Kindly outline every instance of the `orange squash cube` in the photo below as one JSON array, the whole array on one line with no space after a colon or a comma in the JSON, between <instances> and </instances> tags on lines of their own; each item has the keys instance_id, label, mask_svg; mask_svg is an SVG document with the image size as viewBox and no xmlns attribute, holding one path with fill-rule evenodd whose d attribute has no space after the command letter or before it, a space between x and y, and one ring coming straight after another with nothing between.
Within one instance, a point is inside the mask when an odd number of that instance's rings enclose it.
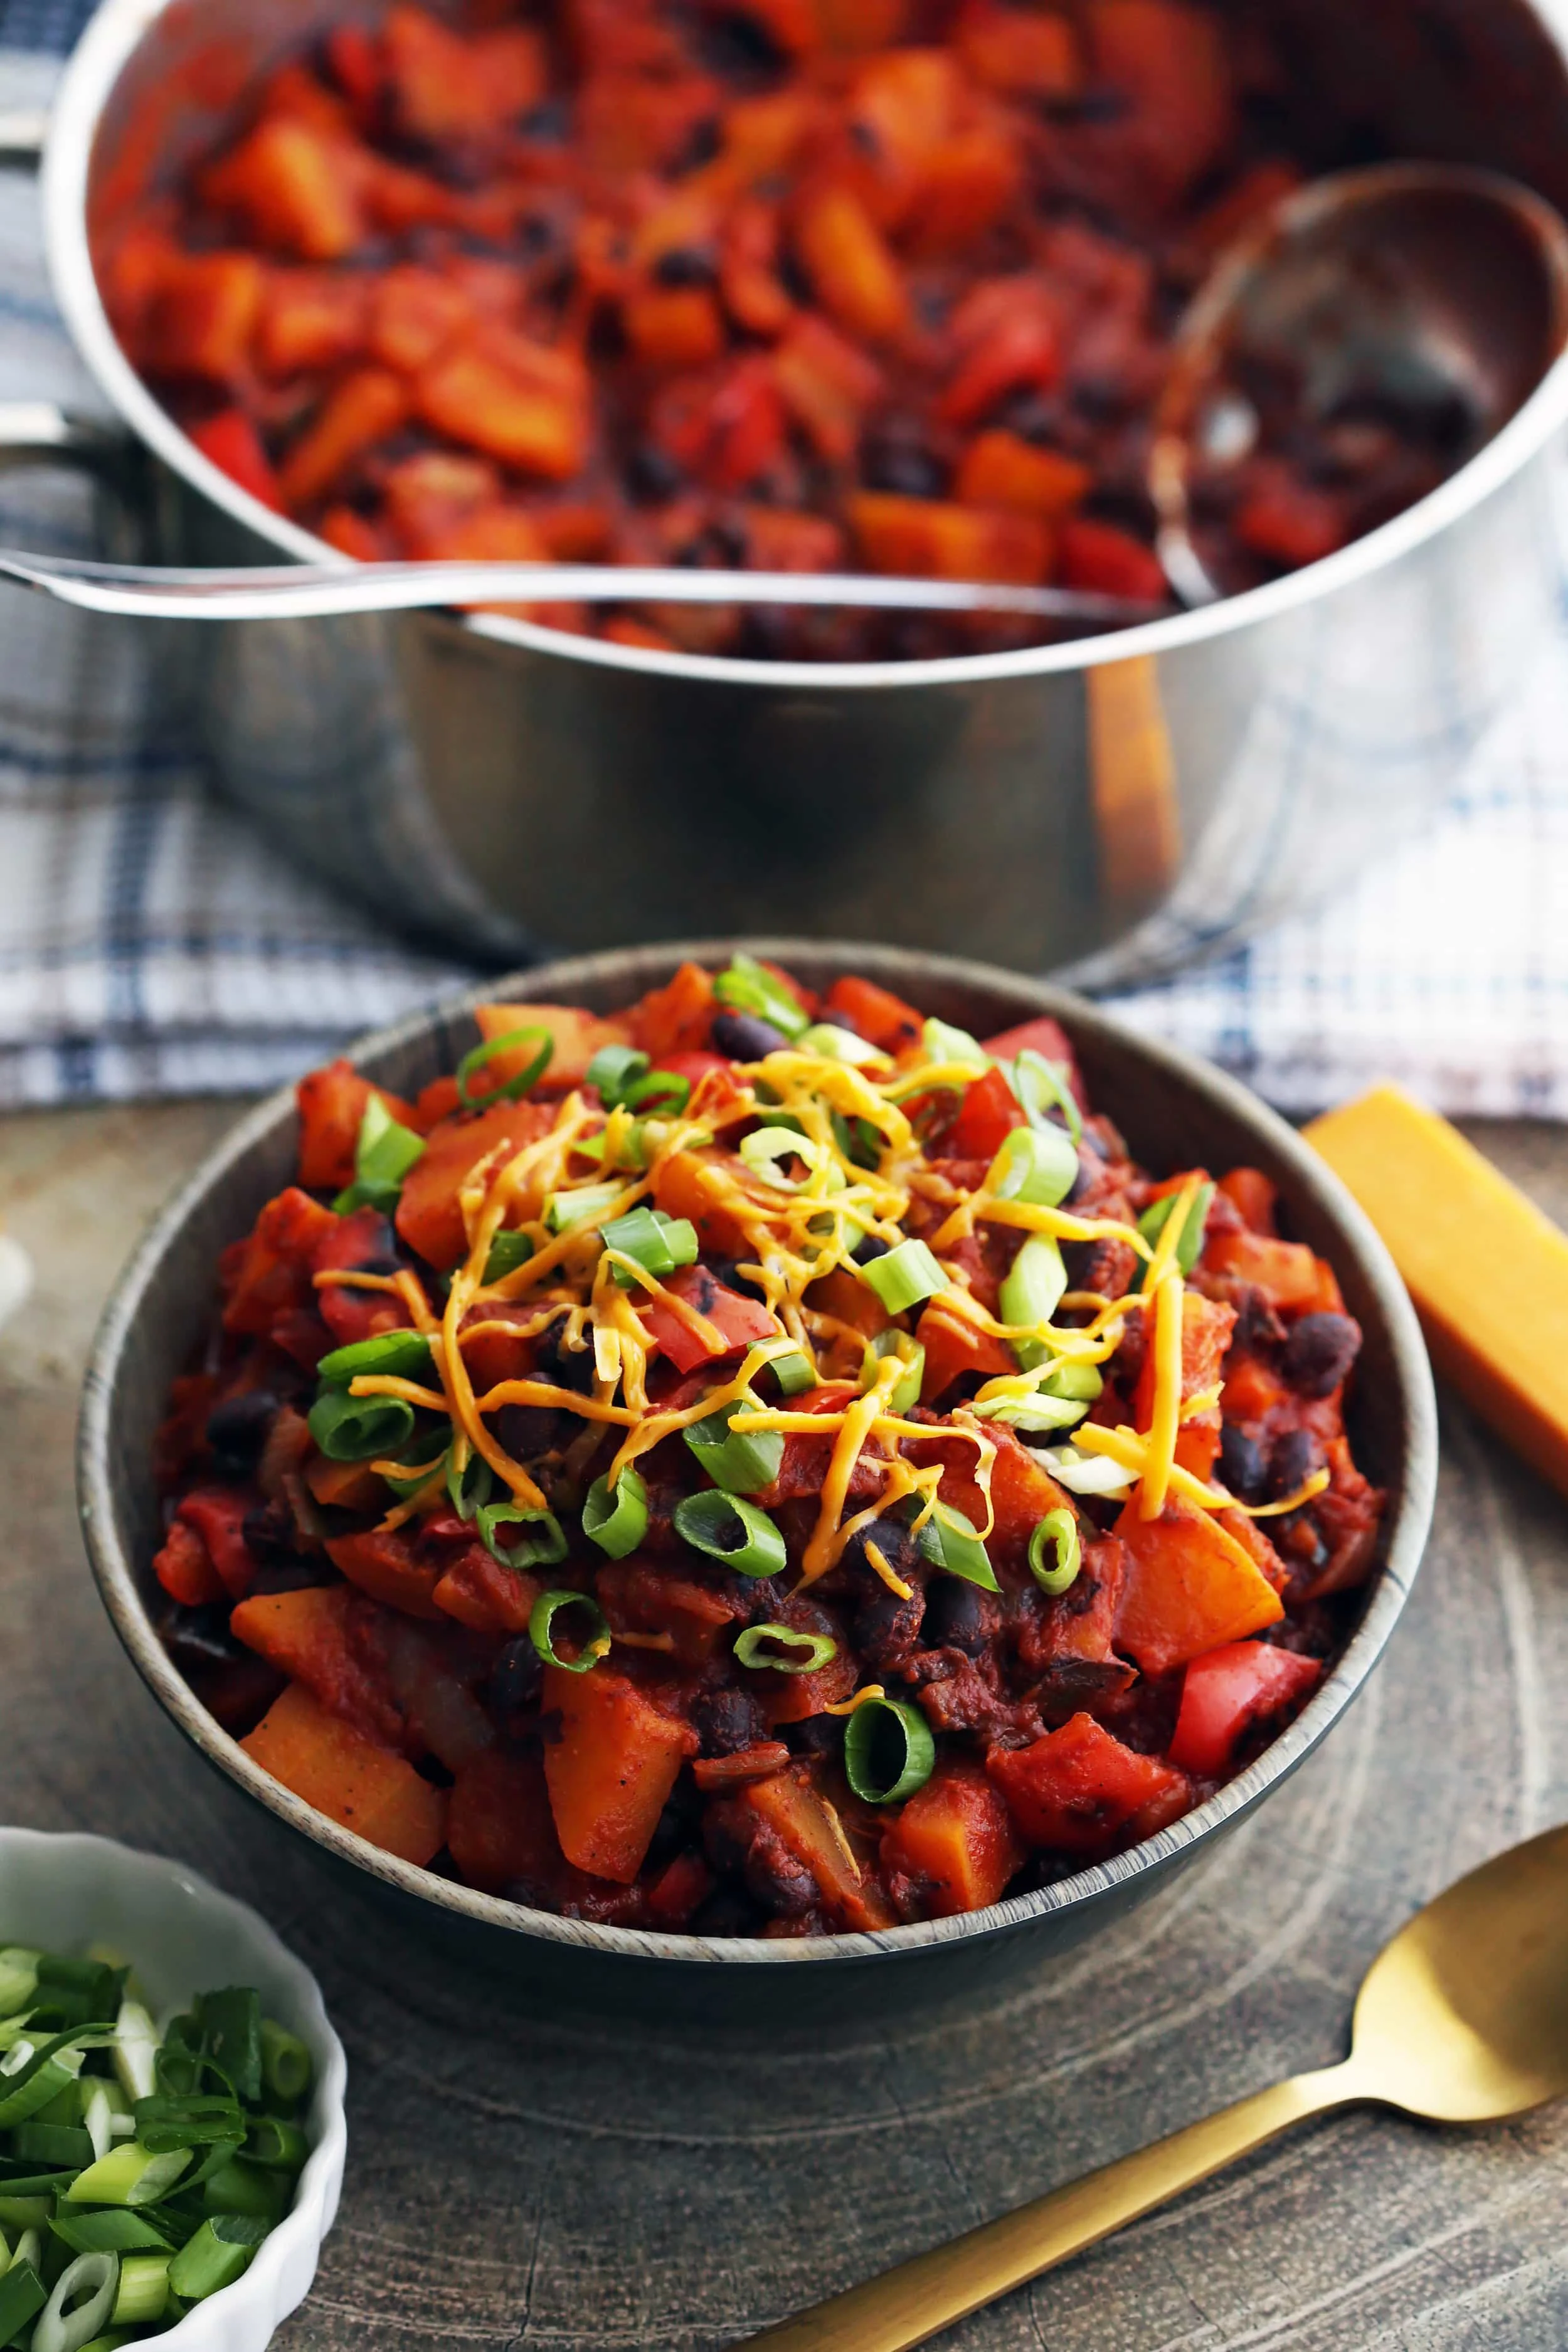
<instances>
[{"instance_id":1,"label":"orange squash cube","mask_svg":"<svg viewBox=\"0 0 1568 2352\"><path fill-rule=\"evenodd\" d=\"M1118 1602L1115 1645L1148 1674L1162 1674L1226 1643L1241 1640L1279 1620L1284 1610L1272 1584L1237 1542L1215 1525L1211 1515L1173 1498L1158 1519L1143 1520L1135 1494L1120 1515L1115 1530L1127 1553L1126 1571Z\"/></svg>"},{"instance_id":2,"label":"orange squash cube","mask_svg":"<svg viewBox=\"0 0 1568 2352\"><path fill-rule=\"evenodd\" d=\"M347 1723L327 1711L302 1684L291 1682L241 1745L256 1763L312 1807L378 1847L420 1867L432 1861L446 1842L447 1798L401 1756L376 1745Z\"/></svg>"}]
</instances>

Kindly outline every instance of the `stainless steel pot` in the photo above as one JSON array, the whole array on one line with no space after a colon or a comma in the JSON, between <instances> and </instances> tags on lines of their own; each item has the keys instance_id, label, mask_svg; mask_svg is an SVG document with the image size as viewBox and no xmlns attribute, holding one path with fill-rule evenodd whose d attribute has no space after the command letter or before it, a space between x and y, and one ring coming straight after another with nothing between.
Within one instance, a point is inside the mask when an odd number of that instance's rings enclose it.
<instances>
[{"instance_id":1,"label":"stainless steel pot","mask_svg":"<svg viewBox=\"0 0 1568 2352\"><path fill-rule=\"evenodd\" d=\"M1173 968L1329 891L1391 840L1427 820L1557 617L1563 583L1549 497L1550 446L1568 410L1568 359L1495 440L1431 498L1308 572L1222 604L1107 638L1016 654L852 667L745 662L630 650L512 621L430 615L174 626L163 644L172 693L190 695L222 786L302 859L398 922L474 953L632 941L747 923L945 948L1104 983ZM94 283L88 235L93 212L121 203L142 170L129 129L152 92L174 89L193 57L224 44L200 99L168 110L162 170L212 138L250 71L346 13L344 0L106 0L65 74L44 169L47 242L59 302L82 354L131 432L152 455L158 551L180 563L332 557L314 536L268 512L199 456L133 373L113 338ZM1325 158L1377 151L1475 162L1510 172L1568 207L1568 0L1233 0L1280 34L1303 121L1327 126Z\"/></svg>"}]
</instances>

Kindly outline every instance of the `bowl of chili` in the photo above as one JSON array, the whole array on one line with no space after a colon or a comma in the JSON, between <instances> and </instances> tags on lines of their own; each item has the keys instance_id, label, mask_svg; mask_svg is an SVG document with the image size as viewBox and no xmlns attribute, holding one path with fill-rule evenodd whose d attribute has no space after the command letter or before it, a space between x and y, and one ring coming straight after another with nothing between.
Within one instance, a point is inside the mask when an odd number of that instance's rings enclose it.
<instances>
[{"instance_id":1,"label":"bowl of chili","mask_svg":"<svg viewBox=\"0 0 1568 2352\"><path fill-rule=\"evenodd\" d=\"M1092 0L1064 9L804 0L550 11L523 19L249 0L106 0L67 71L54 116L43 198L54 285L82 356L153 467L161 550L177 563L440 552L663 553L694 564L892 567L1155 587L1142 454L1173 321L1205 258L1270 193L1347 162L1425 157L1477 163L1567 203L1568 81L1556 12L1520 1L1226 9L1178 0ZM1431 811L1556 616L1557 567L1538 469L1568 402L1561 362L1497 438L1446 480L1441 423L1348 415L1308 452L1272 431L1220 517L1254 585L1214 608L1076 643L1029 644L904 622L892 638L844 615L721 611L508 614L230 626L173 637L224 785L308 863L425 933L529 953L744 924L760 862L783 928L887 937L1101 975L1173 967L1322 893ZM591 909L570 885L589 862L598 882Z\"/></svg>"},{"instance_id":2,"label":"bowl of chili","mask_svg":"<svg viewBox=\"0 0 1568 2352\"><path fill-rule=\"evenodd\" d=\"M789 942L620 952L530 972L514 992L417 1018L251 1113L170 1207L121 1281L89 1367L80 1431L83 1526L105 1602L139 1672L205 1759L338 1865L367 1874L426 1923L537 1985L630 2013L746 2014L764 1968L772 2014L842 2016L868 2007L1005 1980L1143 1901L1253 1809L1321 1738L1373 1668L1400 1612L1431 1515L1436 1407L1411 1307L1367 1223L1306 1146L1236 1084L1057 990L947 959Z\"/></svg>"}]
</instances>

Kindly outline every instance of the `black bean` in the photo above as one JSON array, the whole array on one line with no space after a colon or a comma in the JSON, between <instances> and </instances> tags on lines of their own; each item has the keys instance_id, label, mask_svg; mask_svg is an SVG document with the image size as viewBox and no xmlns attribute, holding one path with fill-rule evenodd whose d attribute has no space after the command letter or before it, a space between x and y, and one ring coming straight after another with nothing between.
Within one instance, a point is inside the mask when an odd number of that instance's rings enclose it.
<instances>
[{"instance_id":1,"label":"black bean","mask_svg":"<svg viewBox=\"0 0 1568 2352\"><path fill-rule=\"evenodd\" d=\"M1228 1491L1239 1499L1249 1502L1258 1501L1264 1494L1267 1475L1267 1465L1262 1446L1238 1425L1226 1423L1222 1431L1219 1456L1219 1476Z\"/></svg>"},{"instance_id":2,"label":"black bean","mask_svg":"<svg viewBox=\"0 0 1568 2352\"><path fill-rule=\"evenodd\" d=\"M535 1706L542 1692L542 1664L531 1638L525 1634L510 1641L498 1655L491 1669L487 1687L489 1703L499 1713L507 1714Z\"/></svg>"},{"instance_id":3,"label":"black bean","mask_svg":"<svg viewBox=\"0 0 1568 2352\"><path fill-rule=\"evenodd\" d=\"M524 138L540 142L561 143L569 137L572 126L570 110L564 100L554 98L542 100L526 110L518 118L518 129Z\"/></svg>"},{"instance_id":4,"label":"black bean","mask_svg":"<svg viewBox=\"0 0 1568 2352\"><path fill-rule=\"evenodd\" d=\"M717 256L709 246L685 246L668 248L660 255L654 265L652 274L657 283L670 288L710 286L718 275Z\"/></svg>"},{"instance_id":5,"label":"black bean","mask_svg":"<svg viewBox=\"0 0 1568 2352\"><path fill-rule=\"evenodd\" d=\"M689 1921L689 1932L706 1937L745 1937L755 1935L763 1923L755 1906L737 1889L721 1887L707 1898Z\"/></svg>"},{"instance_id":6,"label":"black bean","mask_svg":"<svg viewBox=\"0 0 1568 2352\"><path fill-rule=\"evenodd\" d=\"M533 1461L561 1445L573 1417L561 1409L508 1403L498 1410L494 1416L495 1434L505 1451L520 1463Z\"/></svg>"},{"instance_id":7,"label":"black bean","mask_svg":"<svg viewBox=\"0 0 1568 2352\"><path fill-rule=\"evenodd\" d=\"M595 1378L595 1358L592 1347L571 1349L564 1344L563 1325L555 1324L543 1333L536 1344L535 1360L540 1378L560 1387L591 1395Z\"/></svg>"},{"instance_id":8,"label":"black bean","mask_svg":"<svg viewBox=\"0 0 1568 2352\"><path fill-rule=\"evenodd\" d=\"M806 1718L782 1727L785 1742L794 1755L810 1758L834 1758L839 1753L842 1742L842 1720L825 1714Z\"/></svg>"},{"instance_id":9,"label":"black bean","mask_svg":"<svg viewBox=\"0 0 1568 2352\"><path fill-rule=\"evenodd\" d=\"M1270 1498L1278 1499L1293 1493L1321 1466L1324 1457L1320 1442L1310 1430L1299 1428L1286 1431L1275 1439L1268 1460L1268 1487Z\"/></svg>"},{"instance_id":10,"label":"black bean","mask_svg":"<svg viewBox=\"0 0 1568 2352\"><path fill-rule=\"evenodd\" d=\"M738 1753L756 1744L763 1736L764 1726L761 1709L752 1695L744 1691L721 1688L702 1694L692 1706L691 1717L701 1741L701 1751L704 1756L716 1757Z\"/></svg>"},{"instance_id":11,"label":"black bean","mask_svg":"<svg viewBox=\"0 0 1568 2352\"><path fill-rule=\"evenodd\" d=\"M740 1261L716 1255L709 1255L704 1270L710 1272L717 1283L739 1295L752 1298L761 1303L765 1301L765 1292L756 1279L740 1273ZM745 1261L755 1265L755 1259ZM700 1307L698 1312L707 1311Z\"/></svg>"},{"instance_id":12,"label":"black bean","mask_svg":"<svg viewBox=\"0 0 1568 2352\"><path fill-rule=\"evenodd\" d=\"M206 1442L216 1452L240 1463L249 1463L258 1458L279 1405L279 1399L270 1390L258 1388L227 1398L216 1406L209 1414L205 1426Z\"/></svg>"},{"instance_id":13,"label":"black bean","mask_svg":"<svg viewBox=\"0 0 1568 2352\"><path fill-rule=\"evenodd\" d=\"M713 1015L710 1032L713 1050L733 1060L746 1062L759 1061L768 1055L786 1048L789 1041L774 1025L757 1016L723 1008Z\"/></svg>"},{"instance_id":14,"label":"black bean","mask_svg":"<svg viewBox=\"0 0 1568 2352\"><path fill-rule=\"evenodd\" d=\"M1347 1376L1357 1357L1363 1340L1360 1328L1351 1317L1332 1312L1318 1312L1300 1318L1290 1331L1280 1364L1284 1379L1300 1394L1313 1400L1327 1397Z\"/></svg>"},{"instance_id":15,"label":"black bean","mask_svg":"<svg viewBox=\"0 0 1568 2352\"><path fill-rule=\"evenodd\" d=\"M295 1548L295 1531L290 1512L282 1503L270 1502L255 1506L245 1513L241 1525L241 1534L247 1548L258 1561L273 1561L292 1559Z\"/></svg>"},{"instance_id":16,"label":"black bean","mask_svg":"<svg viewBox=\"0 0 1568 2352\"><path fill-rule=\"evenodd\" d=\"M853 1622L854 1645L862 1659L879 1673L892 1673L908 1659L920 1640L925 1597L917 1587L907 1601L880 1583L856 1608Z\"/></svg>"},{"instance_id":17,"label":"black bean","mask_svg":"<svg viewBox=\"0 0 1568 2352\"><path fill-rule=\"evenodd\" d=\"M889 1254L891 1245L874 1234L866 1234L851 1254L857 1265L864 1266Z\"/></svg>"},{"instance_id":18,"label":"black bean","mask_svg":"<svg viewBox=\"0 0 1568 2352\"><path fill-rule=\"evenodd\" d=\"M674 458L657 444L647 443L640 446L632 453L626 467L627 478L634 496L644 501L661 502L673 497L681 488L686 478L684 471Z\"/></svg>"},{"instance_id":19,"label":"black bean","mask_svg":"<svg viewBox=\"0 0 1568 2352\"><path fill-rule=\"evenodd\" d=\"M742 1874L747 1890L762 1909L771 1916L797 1917L813 1908L819 1895L816 1882L808 1870L794 1857L775 1835L758 1839L749 1854Z\"/></svg>"},{"instance_id":20,"label":"black bean","mask_svg":"<svg viewBox=\"0 0 1568 2352\"><path fill-rule=\"evenodd\" d=\"M964 1580L948 1574L935 1577L927 1595L921 1639L929 1647L955 1648L975 1658L986 1649L996 1625L996 1604L989 1594Z\"/></svg>"}]
</instances>

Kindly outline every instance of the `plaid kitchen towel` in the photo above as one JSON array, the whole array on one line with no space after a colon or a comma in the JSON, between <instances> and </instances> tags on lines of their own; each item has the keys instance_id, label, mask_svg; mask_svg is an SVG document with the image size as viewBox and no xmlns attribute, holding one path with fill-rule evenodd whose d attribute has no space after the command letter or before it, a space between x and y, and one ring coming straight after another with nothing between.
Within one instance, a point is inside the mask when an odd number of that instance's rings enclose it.
<instances>
[{"instance_id":1,"label":"plaid kitchen towel","mask_svg":"<svg viewBox=\"0 0 1568 2352\"><path fill-rule=\"evenodd\" d=\"M413 950L283 861L239 817L207 796L198 762L152 693L134 626L77 615L0 586L0 1106L254 1088L288 1078L345 1039L470 979L462 966ZM1222 1061L1288 1109L1308 1111L1389 1076L1447 1110L1568 1117L1568 625L1562 640L1506 724L1489 738L1447 814L1317 914L1290 920L1227 960L1116 1000L1139 1026ZM33 185L22 174L0 173L0 400L45 399L99 409L47 296ZM12 544L90 551L91 502L78 485L46 476L9 476L0 492L0 535ZM62 41L78 0L0 0L0 34L20 43ZM55 67L46 57L0 54L0 110L43 103Z\"/></svg>"}]
</instances>

